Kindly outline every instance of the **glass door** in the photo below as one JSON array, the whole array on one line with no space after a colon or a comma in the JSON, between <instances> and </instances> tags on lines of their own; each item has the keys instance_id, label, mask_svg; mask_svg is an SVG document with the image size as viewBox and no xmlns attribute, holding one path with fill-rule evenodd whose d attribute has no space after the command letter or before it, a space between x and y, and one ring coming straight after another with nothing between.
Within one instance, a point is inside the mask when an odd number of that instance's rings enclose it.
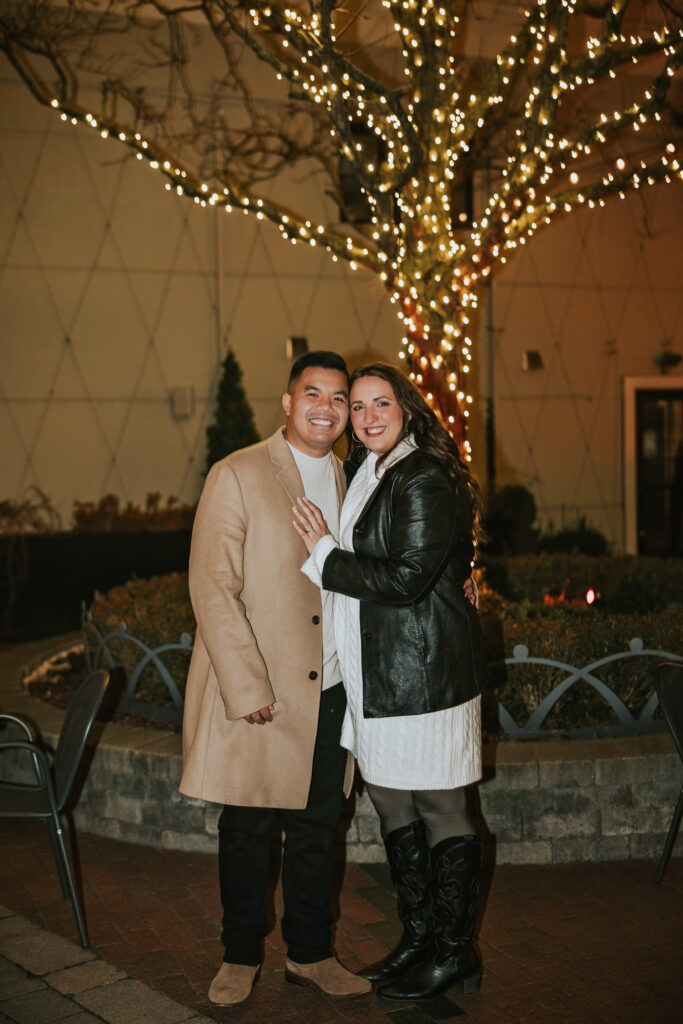
<instances>
[{"instance_id":1,"label":"glass door","mask_svg":"<svg viewBox=\"0 0 683 1024\"><path fill-rule=\"evenodd\" d=\"M626 550L631 553L669 557L683 555L683 378L630 378L625 381L625 446Z\"/></svg>"}]
</instances>

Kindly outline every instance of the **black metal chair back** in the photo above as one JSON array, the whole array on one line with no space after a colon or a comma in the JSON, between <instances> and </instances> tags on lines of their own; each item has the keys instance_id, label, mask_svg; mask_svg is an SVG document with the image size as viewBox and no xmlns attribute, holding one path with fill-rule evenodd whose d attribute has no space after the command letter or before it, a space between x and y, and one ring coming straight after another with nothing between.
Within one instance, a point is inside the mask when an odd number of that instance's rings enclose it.
<instances>
[{"instance_id":1,"label":"black metal chair back","mask_svg":"<svg viewBox=\"0 0 683 1024\"><path fill-rule=\"evenodd\" d=\"M42 818L47 820L53 852L64 897L71 899L81 944L85 949L88 945L88 936L73 874L64 839L61 814L71 794L93 728L110 682L110 673L105 670L96 670L83 681L74 695L65 714L53 760L35 737L29 724L19 717L0 713L0 724L13 725L21 728L24 738L20 740L0 740L0 753L25 753L33 768L36 780L26 783L0 780L0 817L23 818Z\"/></svg>"},{"instance_id":2,"label":"black metal chair back","mask_svg":"<svg viewBox=\"0 0 683 1024\"><path fill-rule=\"evenodd\" d=\"M664 662L658 666L656 688L662 712L681 759L683 763L683 662ZM675 842L683 813L683 784L682 784L657 871L656 882L661 882Z\"/></svg>"},{"instance_id":3,"label":"black metal chair back","mask_svg":"<svg viewBox=\"0 0 683 1024\"><path fill-rule=\"evenodd\" d=\"M67 709L60 732L55 752L53 768L56 801L59 810L62 810L69 798L77 775L94 725L110 681L110 674L105 670L97 670L88 676L79 686Z\"/></svg>"}]
</instances>

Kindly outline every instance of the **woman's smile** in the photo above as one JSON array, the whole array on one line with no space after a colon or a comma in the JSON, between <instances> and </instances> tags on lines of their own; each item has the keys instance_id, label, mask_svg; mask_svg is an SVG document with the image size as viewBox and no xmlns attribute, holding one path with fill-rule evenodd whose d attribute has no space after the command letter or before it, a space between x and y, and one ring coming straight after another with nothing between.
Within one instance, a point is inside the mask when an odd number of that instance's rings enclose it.
<instances>
[{"instance_id":1,"label":"woman's smile","mask_svg":"<svg viewBox=\"0 0 683 1024\"><path fill-rule=\"evenodd\" d=\"M360 378L354 382L350 398L351 421L357 437L369 449L380 456L393 449L403 435L404 417L403 411L396 398L393 389L389 383L378 377L369 376Z\"/></svg>"}]
</instances>

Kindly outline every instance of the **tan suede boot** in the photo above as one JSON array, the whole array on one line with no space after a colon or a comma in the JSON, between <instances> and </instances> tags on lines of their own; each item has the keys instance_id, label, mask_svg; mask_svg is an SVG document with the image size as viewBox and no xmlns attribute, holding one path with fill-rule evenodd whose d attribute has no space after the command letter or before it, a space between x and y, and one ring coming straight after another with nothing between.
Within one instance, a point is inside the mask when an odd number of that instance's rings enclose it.
<instances>
[{"instance_id":1,"label":"tan suede boot","mask_svg":"<svg viewBox=\"0 0 683 1024\"><path fill-rule=\"evenodd\" d=\"M210 986L208 994L209 1001L217 1005L226 1006L236 1005L248 999L259 972L260 965L256 966L226 963L224 961Z\"/></svg>"},{"instance_id":2,"label":"tan suede boot","mask_svg":"<svg viewBox=\"0 0 683 1024\"><path fill-rule=\"evenodd\" d=\"M286 980L294 984L305 986L314 986L328 996L340 999L363 995L371 991L372 987L371 983L365 979L348 971L334 956L324 960L309 964L299 964L287 959L285 976Z\"/></svg>"}]
</instances>

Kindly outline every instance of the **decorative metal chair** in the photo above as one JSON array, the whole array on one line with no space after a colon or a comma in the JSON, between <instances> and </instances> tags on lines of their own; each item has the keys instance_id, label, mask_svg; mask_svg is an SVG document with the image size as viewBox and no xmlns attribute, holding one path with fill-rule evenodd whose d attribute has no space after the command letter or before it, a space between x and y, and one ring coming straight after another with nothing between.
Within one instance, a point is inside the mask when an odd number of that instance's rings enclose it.
<instances>
[{"instance_id":1,"label":"decorative metal chair","mask_svg":"<svg viewBox=\"0 0 683 1024\"><path fill-rule=\"evenodd\" d=\"M683 663L665 662L658 667L656 682L656 688L661 708L668 727L678 750L682 762L683 760ZM661 882L675 842L683 813L683 784L682 784L659 864L656 879L657 885Z\"/></svg>"},{"instance_id":2,"label":"decorative metal chair","mask_svg":"<svg viewBox=\"0 0 683 1024\"><path fill-rule=\"evenodd\" d=\"M64 898L71 898L80 940L83 948L88 947L88 936L64 839L62 815L73 791L89 738L110 682L110 673L104 670L98 670L89 675L79 686L67 709L53 757L38 740L28 723L19 717L8 714L0 714L0 725L13 724L22 730L25 738L20 740L3 739L0 743L0 753L12 751L24 751L33 768L35 781L23 783L0 780L0 818L45 818L48 822L50 838Z\"/></svg>"}]
</instances>

